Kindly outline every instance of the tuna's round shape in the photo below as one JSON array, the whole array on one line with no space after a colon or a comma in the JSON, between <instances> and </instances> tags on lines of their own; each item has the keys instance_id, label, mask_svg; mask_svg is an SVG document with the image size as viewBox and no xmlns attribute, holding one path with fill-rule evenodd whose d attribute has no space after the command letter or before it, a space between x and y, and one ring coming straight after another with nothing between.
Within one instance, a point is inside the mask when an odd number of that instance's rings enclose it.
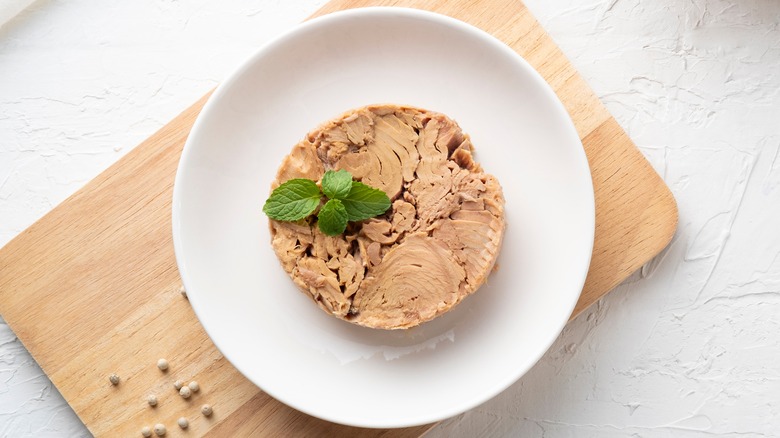
<instances>
[{"instance_id":1,"label":"tuna's round shape","mask_svg":"<svg viewBox=\"0 0 780 438\"><path fill-rule=\"evenodd\" d=\"M349 322L377 329L401 329L416 326L447 312L482 285L492 270L499 252L505 227L503 190L494 176L485 173L474 159L472 143L456 122L442 114L409 106L373 105L349 111L311 131L284 159L272 187L294 178L320 180L326 170L348 170L355 179L387 193L393 205L385 214L365 221L350 223L344 234L331 237L322 233L317 226L315 215L298 223L270 220L273 248L282 265L298 287L312 298L324 311Z\"/></svg>"}]
</instances>

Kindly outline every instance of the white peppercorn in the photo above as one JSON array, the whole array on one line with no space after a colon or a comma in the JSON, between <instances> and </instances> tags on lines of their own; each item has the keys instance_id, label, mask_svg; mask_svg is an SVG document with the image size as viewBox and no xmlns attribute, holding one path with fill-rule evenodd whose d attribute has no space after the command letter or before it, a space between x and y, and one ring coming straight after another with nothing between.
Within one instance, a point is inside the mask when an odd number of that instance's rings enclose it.
<instances>
[{"instance_id":1,"label":"white peppercorn","mask_svg":"<svg viewBox=\"0 0 780 438\"><path fill-rule=\"evenodd\" d=\"M180 390L179 392L180 396L186 399L190 397L192 394L192 393L191 389L187 386L183 386Z\"/></svg>"},{"instance_id":2,"label":"white peppercorn","mask_svg":"<svg viewBox=\"0 0 780 438\"><path fill-rule=\"evenodd\" d=\"M173 385L174 387L177 391L181 389L184 385L183 381L179 380L176 380Z\"/></svg>"},{"instance_id":3,"label":"white peppercorn","mask_svg":"<svg viewBox=\"0 0 780 438\"><path fill-rule=\"evenodd\" d=\"M201 412L204 416L208 417L212 415L213 411L212 407L210 405L206 404L204 404L201 408Z\"/></svg>"},{"instance_id":4,"label":"white peppercorn","mask_svg":"<svg viewBox=\"0 0 780 438\"><path fill-rule=\"evenodd\" d=\"M179 290L182 296L186 299L188 299L187 293L183 285L182 285Z\"/></svg>"},{"instance_id":5,"label":"white peppercorn","mask_svg":"<svg viewBox=\"0 0 780 438\"><path fill-rule=\"evenodd\" d=\"M141 433L143 437L148 438L152 436L152 431L150 427L146 426L141 429Z\"/></svg>"},{"instance_id":6,"label":"white peppercorn","mask_svg":"<svg viewBox=\"0 0 780 438\"><path fill-rule=\"evenodd\" d=\"M118 375L114 373L113 373L109 376L109 380L111 384L115 386L119 384L120 383L120 379Z\"/></svg>"},{"instance_id":7,"label":"white peppercorn","mask_svg":"<svg viewBox=\"0 0 780 438\"><path fill-rule=\"evenodd\" d=\"M185 429L187 429L189 425L189 424L188 420L184 417L180 417L177 422L180 428Z\"/></svg>"},{"instance_id":8,"label":"white peppercorn","mask_svg":"<svg viewBox=\"0 0 780 438\"><path fill-rule=\"evenodd\" d=\"M198 392L200 388L198 383L197 381L193 381L188 384L188 386L192 392Z\"/></svg>"},{"instance_id":9,"label":"white peppercorn","mask_svg":"<svg viewBox=\"0 0 780 438\"><path fill-rule=\"evenodd\" d=\"M167 431L165 426L163 424L159 424L159 423L154 426L154 431L157 436L163 436L165 435Z\"/></svg>"},{"instance_id":10,"label":"white peppercorn","mask_svg":"<svg viewBox=\"0 0 780 438\"><path fill-rule=\"evenodd\" d=\"M161 371L165 371L168 369L169 365L167 360L162 358L157 361L157 366Z\"/></svg>"},{"instance_id":11,"label":"white peppercorn","mask_svg":"<svg viewBox=\"0 0 780 438\"><path fill-rule=\"evenodd\" d=\"M147 398L147 401L150 406L154 407L156 406L158 402L157 397L153 394L149 394Z\"/></svg>"}]
</instances>

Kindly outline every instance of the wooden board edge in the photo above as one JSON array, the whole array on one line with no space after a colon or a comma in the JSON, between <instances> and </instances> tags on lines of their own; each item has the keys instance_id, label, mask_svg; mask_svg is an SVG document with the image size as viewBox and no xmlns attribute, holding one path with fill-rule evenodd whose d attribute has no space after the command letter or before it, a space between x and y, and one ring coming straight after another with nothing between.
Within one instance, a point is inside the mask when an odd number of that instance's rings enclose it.
<instances>
[{"instance_id":1,"label":"wooden board edge","mask_svg":"<svg viewBox=\"0 0 780 438\"><path fill-rule=\"evenodd\" d=\"M129 152L88 181L63 200L0 248L0 287L3 283L2 270L4 263L4 254L15 249L29 235L33 233L47 220L49 215L75 200L80 198L89 192L110 180L126 163L136 161L138 156L150 153L142 145L156 142L158 137L165 136L170 126L190 118L196 118L214 90L212 89L193 103L187 106L168 122L135 146ZM0 288L0 306L2 306L3 293Z\"/></svg>"},{"instance_id":2,"label":"wooden board edge","mask_svg":"<svg viewBox=\"0 0 780 438\"><path fill-rule=\"evenodd\" d=\"M671 191L665 183L657 187L660 191L656 198L659 206L664 213L662 224L664 228L662 236L657 241L650 250L646 252L644 256L637 259L639 261L633 271L640 269L655 258L662 254L664 250L668 248L676 234L679 221L679 210L675 199ZM618 282L606 288L606 291L593 300L582 306L579 301L572 312L568 322L570 322L577 318L589 308L604 299L613 290L629 278L629 276Z\"/></svg>"}]
</instances>

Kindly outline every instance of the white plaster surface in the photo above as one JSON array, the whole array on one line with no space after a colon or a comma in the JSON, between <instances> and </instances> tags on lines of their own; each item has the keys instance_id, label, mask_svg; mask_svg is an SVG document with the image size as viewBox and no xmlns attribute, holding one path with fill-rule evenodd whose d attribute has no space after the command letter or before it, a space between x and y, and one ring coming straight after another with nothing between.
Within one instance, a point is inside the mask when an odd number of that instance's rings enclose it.
<instances>
[{"instance_id":1,"label":"white plaster surface","mask_svg":"<svg viewBox=\"0 0 780 438\"><path fill-rule=\"evenodd\" d=\"M437 426L427 437L563 437L780 436L780 114L780 3L776 0L526 0L530 8L675 193L680 209L680 228L667 251L570 324L543 359L526 376L490 402ZM0 29L0 245L4 244L205 93L259 45L316 10L325 0L134 1L38 0ZM90 435L8 327L0 321L0 437L77 437Z\"/></svg>"}]
</instances>

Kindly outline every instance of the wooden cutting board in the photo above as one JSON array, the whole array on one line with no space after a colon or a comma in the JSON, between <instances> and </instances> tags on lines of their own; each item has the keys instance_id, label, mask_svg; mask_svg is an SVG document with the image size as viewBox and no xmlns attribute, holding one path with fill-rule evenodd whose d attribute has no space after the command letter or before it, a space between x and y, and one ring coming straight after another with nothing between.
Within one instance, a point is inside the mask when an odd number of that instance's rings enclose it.
<instances>
[{"instance_id":1,"label":"wooden cutting board","mask_svg":"<svg viewBox=\"0 0 780 438\"><path fill-rule=\"evenodd\" d=\"M0 250L0 312L92 433L98 436L138 436L142 426L164 423L170 436L314 436L409 437L421 435L429 426L392 430L369 430L336 425L302 414L272 399L243 377L214 347L179 291L180 284L171 239L171 196L176 166L188 132L207 97L203 98ZM522 3L514 0L333 0L314 15L320 15L342 9L372 5L399 5L431 10L466 21L499 37L531 63L553 87L573 118L589 158L595 190L597 216L594 252L587 280L574 315L589 306L667 246L675 230L677 219L676 203L667 187ZM189 400L181 399L171 387L176 379L199 381L202 389ZM213 405L214 415L206 419L198 410L203 402ZM190 429L185 433L175 425L181 415L190 418ZM148 393L157 393L160 403L152 409L144 401ZM172 364L165 374L154 365L163 356ZM106 377L114 372L123 378L119 386L111 386Z\"/></svg>"}]
</instances>

